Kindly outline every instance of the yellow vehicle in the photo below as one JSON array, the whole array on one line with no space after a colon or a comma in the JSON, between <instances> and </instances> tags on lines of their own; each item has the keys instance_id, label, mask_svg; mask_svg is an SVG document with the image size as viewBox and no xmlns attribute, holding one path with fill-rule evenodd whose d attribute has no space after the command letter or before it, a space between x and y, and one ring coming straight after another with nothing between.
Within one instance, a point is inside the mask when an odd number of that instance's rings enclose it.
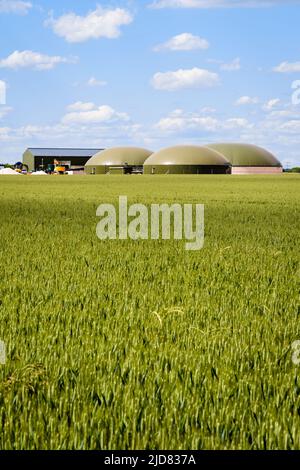
<instances>
[{"instance_id":1,"label":"yellow vehicle","mask_svg":"<svg viewBox=\"0 0 300 470\"><path fill-rule=\"evenodd\" d=\"M63 166L56 166L55 169L55 171L59 173L60 174L65 174L66 170L67 169Z\"/></svg>"}]
</instances>

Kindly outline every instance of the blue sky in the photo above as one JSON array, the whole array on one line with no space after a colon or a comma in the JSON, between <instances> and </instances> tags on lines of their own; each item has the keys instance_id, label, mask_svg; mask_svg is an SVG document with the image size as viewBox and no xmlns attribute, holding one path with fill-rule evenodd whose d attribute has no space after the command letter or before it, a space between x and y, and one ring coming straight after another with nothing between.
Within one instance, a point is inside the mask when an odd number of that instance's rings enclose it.
<instances>
[{"instance_id":1,"label":"blue sky","mask_svg":"<svg viewBox=\"0 0 300 470\"><path fill-rule=\"evenodd\" d=\"M285 165L300 165L300 100L296 91L300 89L300 12L300 1L266 0L130 0L99 1L41 0L0 0L0 98L2 88L2 103L0 107L0 161L17 162L28 146L52 146L107 147L117 145L136 145L155 150L165 146L183 143L203 144L219 141L243 141L263 146L274 152ZM4 82L6 87L6 100L4 104L3 91Z\"/></svg>"}]
</instances>

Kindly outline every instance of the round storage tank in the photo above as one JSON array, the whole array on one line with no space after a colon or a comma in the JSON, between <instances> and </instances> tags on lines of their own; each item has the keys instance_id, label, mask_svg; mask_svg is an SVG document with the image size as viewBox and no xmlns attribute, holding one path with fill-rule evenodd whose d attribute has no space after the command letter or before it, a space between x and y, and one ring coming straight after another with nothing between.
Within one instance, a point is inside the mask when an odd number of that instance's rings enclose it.
<instances>
[{"instance_id":1,"label":"round storage tank","mask_svg":"<svg viewBox=\"0 0 300 470\"><path fill-rule=\"evenodd\" d=\"M199 146L176 146L163 149L151 155L146 161L144 165L144 173L147 174L224 174L228 172L230 165L227 159L221 154L215 150Z\"/></svg>"},{"instance_id":2,"label":"round storage tank","mask_svg":"<svg viewBox=\"0 0 300 470\"><path fill-rule=\"evenodd\" d=\"M232 174L263 174L282 173L282 166L278 159L271 153L263 148L251 144L231 143L217 143L206 146L209 148L217 151L223 155L230 163L232 167Z\"/></svg>"},{"instance_id":3,"label":"round storage tank","mask_svg":"<svg viewBox=\"0 0 300 470\"><path fill-rule=\"evenodd\" d=\"M145 161L152 153L151 151L141 148L133 147L116 147L102 151L94 155L85 165L85 172L88 174L126 174L143 173L143 165Z\"/></svg>"}]
</instances>

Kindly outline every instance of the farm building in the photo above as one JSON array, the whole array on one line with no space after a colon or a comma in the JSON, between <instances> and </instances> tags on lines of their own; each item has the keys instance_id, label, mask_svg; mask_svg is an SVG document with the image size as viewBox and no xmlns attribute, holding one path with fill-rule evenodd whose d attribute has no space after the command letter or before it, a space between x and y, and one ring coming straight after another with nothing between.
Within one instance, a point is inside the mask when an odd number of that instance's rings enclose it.
<instances>
[{"instance_id":1,"label":"farm building","mask_svg":"<svg viewBox=\"0 0 300 470\"><path fill-rule=\"evenodd\" d=\"M147 174L226 174L230 169L230 165L227 159L221 154L215 150L199 146L177 146L166 148L151 155L146 161L144 165L144 173Z\"/></svg>"},{"instance_id":2,"label":"farm building","mask_svg":"<svg viewBox=\"0 0 300 470\"><path fill-rule=\"evenodd\" d=\"M275 156L268 151L255 145L235 143L218 143L206 146L209 148L217 151L223 155L229 162L231 166L231 174L241 175L252 174L271 174L282 173L283 169L281 164L275 157Z\"/></svg>"},{"instance_id":3,"label":"farm building","mask_svg":"<svg viewBox=\"0 0 300 470\"><path fill-rule=\"evenodd\" d=\"M23 164L27 166L28 170L31 171L46 169L49 165L53 165L57 161L63 166L71 170L78 170L83 169L88 160L95 154L100 152L102 149L85 149L63 148L28 148L23 155Z\"/></svg>"},{"instance_id":4,"label":"farm building","mask_svg":"<svg viewBox=\"0 0 300 470\"><path fill-rule=\"evenodd\" d=\"M143 167L145 160L153 153L150 151L142 148L130 147L115 147L96 154L86 163L85 168L86 173L91 175L100 174L134 174L143 173Z\"/></svg>"}]
</instances>

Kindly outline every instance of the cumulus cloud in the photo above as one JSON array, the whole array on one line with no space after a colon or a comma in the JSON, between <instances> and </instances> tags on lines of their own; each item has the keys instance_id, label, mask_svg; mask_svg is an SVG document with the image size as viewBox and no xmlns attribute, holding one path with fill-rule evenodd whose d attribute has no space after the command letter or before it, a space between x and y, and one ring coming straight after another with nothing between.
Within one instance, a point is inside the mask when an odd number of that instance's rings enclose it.
<instances>
[{"instance_id":1,"label":"cumulus cloud","mask_svg":"<svg viewBox=\"0 0 300 470\"><path fill-rule=\"evenodd\" d=\"M247 105L256 104L260 101L259 100L257 97L243 96L239 98L235 103L236 106L240 106Z\"/></svg>"},{"instance_id":2,"label":"cumulus cloud","mask_svg":"<svg viewBox=\"0 0 300 470\"><path fill-rule=\"evenodd\" d=\"M218 74L209 71L204 69L196 68L191 69L180 69L176 71L161 72L157 73L153 76L152 85L156 90L175 91L185 89L202 88L211 87L215 86L219 84L219 78Z\"/></svg>"},{"instance_id":3,"label":"cumulus cloud","mask_svg":"<svg viewBox=\"0 0 300 470\"><path fill-rule=\"evenodd\" d=\"M11 112L13 109L12 107L8 107L4 106L5 107L0 107L0 119L1 119Z\"/></svg>"},{"instance_id":4,"label":"cumulus cloud","mask_svg":"<svg viewBox=\"0 0 300 470\"><path fill-rule=\"evenodd\" d=\"M300 120L298 119L296 120L291 120L281 124L280 129L287 132L298 134L300 131Z\"/></svg>"},{"instance_id":5,"label":"cumulus cloud","mask_svg":"<svg viewBox=\"0 0 300 470\"><path fill-rule=\"evenodd\" d=\"M67 109L68 111L75 112L80 111L78 112L84 111L82 112L89 111L95 109L96 105L95 104L91 102L86 102L78 101L68 106Z\"/></svg>"},{"instance_id":6,"label":"cumulus cloud","mask_svg":"<svg viewBox=\"0 0 300 470\"><path fill-rule=\"evenodd\" d=\"M209 48L209 42L205 39L204 39L199 36L194 35L190 33L183 33L173 37L166 42L155 47L153 50L157 52L166 50L175 51L183 51L200 50L204 50Z\"/></svg>"},{"instance_id":7,"label":"cumulus cloud","mask_svg":"<svg viewBox=\"0 0 300 470\"><path fill-rule=\"evenodd\" d=\"M282 63L275 67L273 69L274 72L283 73L291 73L300 72L300 62L292 62L294 63L286 62L282 62Z\"/></svg>"},{"instance_id":8,"label":"cumulus cloud","mask_svg":"<svg viewBox=\"0 0 300 470\"><path fill-rule=\"evenodd\" d=\"M202 132L200 131L210 132L214 132L228 130L251 129L253 125L249 123L247 119L241 118L229 118L222 121L215 117L203 115L203 111L199 113L189 113L182 111L184 110L177 109L167 116L160 119L158 123L155 124L155 128L162 132L173 133L184 133L192 131Z\"/></svg>"},{"instance_id":9,"label":"cumulus cloud","mask_svg":"<svg viewBox=\"0 0 300 470\"><path fill-rule=\"evenodd\" d=\"M0 161L11 161L12 163L20 159L24 149L29 146L36 147L82 147L103 148L115 146L118 141L120 145L132 145L137 146L144 142L146 138L141 131L139 125L128 121L102 121L102 122L90 124L81 123L77 124L60 122L52 124L44 125L32 123L18 127L0 127Z\"/></svg>"},{"instance_id":10,"label":"cumulus cloud","mask_svg":"<svg viewBox=\"0 0 300 470\"><path fill-rule=\"evenodd\" d=\"M201 110L202 113L205 114L211 114L216 113L217 110L215 108L207 106L208 107L203 107Z\"/></svg>"},{"instance_id":11,"label":"cumulus cloud","mask_svg":"<svg viewBox=\"0 0 300 470\"><path fill-rule=\"evenodd\" d=\"M268 119L283 119L285 118L289 120L292 119L296 119L300 120L300 111L299 111L293 107L292 109L287 107L284 109L280 109L272 110L268 115Z\"/></svg>"},{"instance_id":12,"label":"cumulus cloud","mask_svg":"<svg viewBox=\"0 0 300 470\"><path fill-rule=\"evenodd\" d=\"M220 125L225 129L249 129L253 128L253 124L250 124L248 120L244 118L232 118L225 120L223 124Z\"/></svg>"},{"instance_id":13,"label":"cumulus cloud","mask_svg":"<svg viewBox=\"0 0 300 470\"><path fill-rule=\"evenodd\" d=\"M0 0L0 13L12 13L24 15L28 13L32 6L31 2L18 0Z\"/></svg>"},{"instance_id":14,"label":"cumulus cloud","mask_svg":"<svg viewBox=\"0 0 300 470\"><path fill-rule=\"evenodd\" d=\"M10 136L10 134L11 128L7 127L0 127L0 142L9 142Z\"/></svg>"},{"instance_id":15,"label":"cumulus cloud","mask_svg":"<svg viewBox=\"0 0 300 470\"><path fill-rule=\"evenodd\" d=\"M77 43L84 42L91 39L107 38L112 39L120 37L121 32L121 26L128 25L133 21L133 17L129 11L120 8L110 9L106 9L99 6L94 10L90 12L85 16L79 16L72 12L64 15L56 19L52 18L48 19L45 23L46 26L51 26L55 34L63 38L70 43Z\"/></svg>"},{"instance_id":16,"label":"cumulus cloud","mask_svg":"<svg viewBox=\"0 0 300 470\"><path fill-rule=\"evenodd\" d=\"M49 70L54 68L57 64L64 63L73 63L77 62L78 58L66 58L59 56L50 56L28 50L23 51L15 51L5 59L0 60L0 68L5 68L16 69L29 67L38 70Z\"/></svg>"},{"instance_id":17,"label":"cumulus cloud","mask_svg":"<svg viewBox=\"0 0 300 470\"><path fill-rule=\"evenodd\" d=\"M159 120L159 122L154 126L161 131L166 132L180 132L188 130L198 130L213 131L217 129L218 124L218 120L214 118L207 116L208 117L195 114L184 113L184 112L180 110L176 110L166 117Z\"/></svg>"},{"instance_id":18,"label":"cumulus cloud","mask_svg":"<svg viewBox=\"0 0 300 470\"><path fill-rule=\"evenodd\" d=\"M107 105L98 106L93 103L76 102L68 107L67 110L70 111L62 119L63 124L95 124L111 122L116 121L129 121L129 116L125 113L119 112Z\"/></svg>"},{"instance_id":19,"label":"cumulus cloud","mask_svg":"<svg viewBox=\"0 0 300 470\"><path fill-rule=\"evenodd\" d=\"M88 80L87 84L88 86L93 87L102 87L107 85L107 82L102 80L98 80L94 77L92 77Z\"/></svg>"},{"instance_id":20,"label":"cumulus cloud","mask_svg":"<svg viewBox=\"0 0 300 470\"><path fill-rule=\"evenodd\" d=\"M163 8L200 8L204 9L213 8L246 8L265 7L269 7L288 3L292 4L296 4L300 3L300 0L155 0L150 4L150 8L160 9Z\"/></svg>"},{"instance_id":21,"label":"cumulus cloud","mask_svg":"<svg viewBox=\"0 0 300 470\"><path fill-rule=\"evenodd\" d=\"M266 111L271 111L280 103L280 99L279 98L275 98L266 102L263 106L263 110Z\"/></svg>"},{"instance_id":22,"label":"cumulus cloud","mask_svg":"<svg viewBox=\"0 0 300 470\"><path fill-rule=\"evenodd\" d=\"M196 112L188 112L181 109L176 109L171 113L162 117L159 121L151 126L134 123L130 120L114 117L109 120L103 120L104 114L106 119L110 116L114 115L114 111L109 113L102 113L102 118L98 120L76 118L75 122L59 122L53 125L39 125L32 123L16 128L0 126L0 159L14 162L28 145L35 147L52 146L58 147L63 146L77 147L87 146L98 148L109 147L117 145L132 145L149 147L154 149L177 144L196 144L203 145L211 141L234 141L249 142L269 149L283 161L293 162L293 166L300 165L300 128L300 112L297 107L286 104L270 112L253 115L251 119L243 116L224 115L204 107ZM99 107L92 103L85 103L80 101L69 106L67 110L75 113L97 111Z\"/></svg>"},{"instance_id":23,"label":"cumulus cloud","mask_svg":"<svg viewBox=\"0 0 300 470\"><path fill-rule=\"evenodd\" d=\"M241 67L240 62L240 58L236 58L231 62L229 63L225 63L221 64L220 69L224 71L236 71L240 70Z\"/></svg>"}]
</instances>

